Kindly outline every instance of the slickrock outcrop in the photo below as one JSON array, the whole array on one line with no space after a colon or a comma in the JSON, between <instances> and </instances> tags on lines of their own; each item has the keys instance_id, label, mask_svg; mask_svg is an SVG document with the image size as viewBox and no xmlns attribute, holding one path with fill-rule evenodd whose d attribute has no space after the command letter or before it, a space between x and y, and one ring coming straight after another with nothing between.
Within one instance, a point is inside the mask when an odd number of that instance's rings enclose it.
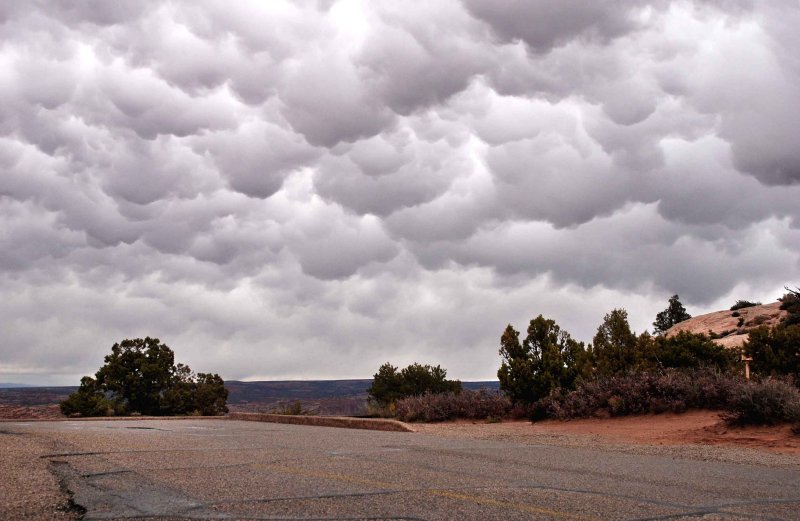
<instances>
[{"instance_id":1,"label":"slickrock outcrop","mask_svg":"<svg viewBox=\"0 0 800 521\"><path fill-rule=\"evenodd\" d=\"M768 304L744 308L734 311L724 310L697 316L675 325L667 331L666 336L671 337L682 331L688 331L694 333L711 335L715 342L726 347L738 348L747 340L749 331L761 325L772 327L776 325L787 315L786 311L780 310L780 301Z\"/></svg>"}]
</instances>

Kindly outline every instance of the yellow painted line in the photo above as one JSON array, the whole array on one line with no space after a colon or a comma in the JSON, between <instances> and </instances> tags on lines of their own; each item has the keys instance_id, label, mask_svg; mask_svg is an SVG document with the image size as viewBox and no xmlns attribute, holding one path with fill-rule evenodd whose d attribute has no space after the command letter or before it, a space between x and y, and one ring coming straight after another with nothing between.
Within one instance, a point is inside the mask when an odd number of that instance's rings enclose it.
<instances>
[{"instance_id":1,"label":"yellow painted line","mask_svg":"<svg viewBox=\"0 0 800 521\"><path fill-rule=\"evenodd\" d=\"M430 495L501 508L529 513L544 514L559 518L586 521L603 521L599 518L544 508L522 503L517 503L498 500L491 498L446 490L430 489L421 491ZM406 487L400 484L366 479L335 473L313 471L280 465L255 464L251 467L268 470L272 470L294 475L326 479L343 482L367 485L375 487L400 491L420 491L419 489Z\"/></svg>"}]
</instances>

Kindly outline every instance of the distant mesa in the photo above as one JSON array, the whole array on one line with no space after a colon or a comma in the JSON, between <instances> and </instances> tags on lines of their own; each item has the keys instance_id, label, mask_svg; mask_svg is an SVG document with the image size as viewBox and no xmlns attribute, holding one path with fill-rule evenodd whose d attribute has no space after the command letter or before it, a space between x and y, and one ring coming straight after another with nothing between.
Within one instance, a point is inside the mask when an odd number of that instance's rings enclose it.
<instances>
[{"instance_id":1,"label":"distant mesa","mask_svg":"<svg viewBox=\"0 0 800 521\"><path fill-rule=\"evenodd\" d=\"M750 331L760 326L765 325L771 328L775 326L788 315L787 311L780 309L781 302L775 302L769 304L747 307L732 311L728 310L713 312L688 319L675 325L667 331L666 336L671 337L682 331L687 331L692 333L709 335L718 344L731 348L741 347L747 340Z\"/></svg>"}]
</instances>

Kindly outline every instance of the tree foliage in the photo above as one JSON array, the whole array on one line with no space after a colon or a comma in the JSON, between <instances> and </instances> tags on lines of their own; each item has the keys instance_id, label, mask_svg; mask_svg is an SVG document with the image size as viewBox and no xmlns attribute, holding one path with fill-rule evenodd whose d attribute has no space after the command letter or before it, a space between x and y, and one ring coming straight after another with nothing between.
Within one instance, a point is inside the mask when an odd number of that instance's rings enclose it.
<instances>
[{"instance_id":1,"label":"tree foliage","mask_svg":"<svg viewBox=\"0 0 800 521\"><path fill-rule=\"evenodd\" d=\"M552 390L560 388L572 388L579 379L587 377L591 371L591 358L583 343L574 340L567 332L562 330L554 321L540 315L530 321L524 341L520 344L518 332L509 324L501 337L500 353L502 361L498 374L501 388L514 402L531 403L549 394Z\"/></svg>"},{"instance_id":2,"label":"tree foliage","mask_svg":"<svg viewBox=\"0 0 800 521\"><path fill-rule=\"evenodd\" d=\"M598 328L593 340L593 353L595 360L597 374L607 376L623 373L636 367L640 359L638 347L638 338L632 331L629 324L627 311L623 309L615 309L605 315L603 322Z\"/></svg>"},{"instance_id":3,"label":"tree foliage","mask_svg":"<svg viewBox=\"0 0 800 521\"><path fill-rule=\"evenodd\" d=\"M70 394L64 401L60 402L60 408L63 414L68 416L72 415L91 416L110 416L115 414L117 406L114 400L109 399L101 389L96 379L89 376L84 376L81 380L78 390Z\"/></svg>"},{"instance_id":4,"label":"tree foliage","mask_svg":"<svg viewBox=\"0 0 800 521\"><path fill-rule=\"evenodd\" d=\"M439 366L423 365L416 363L412 364L401 370L389 363L384 363L374 376L373 382L368 390L369 399L381 407L386 407L402 398L427 394L438 394L450 392L460 392L462 388L459 380L447 380L446 375L446 370Z\"/></svg>"},{"instance_id":5,"label":"tree foliage","mask_svg":"<svg viewBox=\"0 0 800 521\"><path fill-rule=\"evenodd\" d=\"M724 372L735 368L740 356L739 350L727 348L716 343L706 335L693 333L681 330L678 334L668 338L663 336L652 338L653 347L650 352L652 357L649 361L650 368L665 368L688 369L706 368L719 370Z\"/></svg>"},{"instance_id":6,"label":"tree foliage","mask_svg":"<svg viewBox=\"0 0 800 521\"><path fill-rule=\"evenodd\" d=\"M516 404L522 403L533 416L550 407L549 416L569 417L573 408L590 411L609 406L612 411L640 411L683 410L688 406L707 406L711 395L724 396L727 383L741 380L740 350L727 348L714 342L710 336L685 331L654 336L646 332L638 335L631 330L626 309L615 309L605 315L589 348L574 340L553 321L539 316L530 322L525 339L509 324L500 338L501 365L498 371L501 389ZM787 318L774 328L763 326L751 331L743 350L754 358L750 366L757 377L786 376L800 386L800 289L787 289L788 293L781 299L781 308L789 312ZM670 300L669 307L657 316L656 330L663 334L675 324L690 317L675 294ZM723 384L709 396L704 383L671 390L672 383L691 381L698 374L714 375ZM749 307L752 302L739 301L734 307ZM609 382L622 387L609 392ZM683 391L697 394L696 401ZM638 401L648 406L642 410Z\"/></svg>"},{"instance_id":7,"label":"tree foliage","mask_svg":"<svg viewBox=\"0 0 800 521\"><path fill-rule=\"evenodd\" d=\"M217 374L203 373L194 374L188 366L174 363L174 352L156 338L127 339L113 345L110 354L105 357L105 363L96 373L94 378L87 376L82 379L78 390L60 404L62 412L66 415L98 416L105 415L126 415L136 413L146 415L178 415L189 414L218 415L227 412L226 403L228 392L221 377Z\"/></svg>"},{"instance_id":8,"label":"tree foliage","mask_svg":"<svg viewBox=\"0 0 800 521\"><path fill-rule=\"evenodd\" d=\"M781 302L780 309L788 311L788 315L783 323L785 326L800 325L800 288L793 290L786 286L785 288L787 292L780 300Z\"/></svg>"},{"instance_id":9,"label":"tree foliage","mask_svg":"<svg viewBox=\"0 0 800 521\"><path fill-rule=\"evenodd\" d=\"M787 311L787 315L781 323L772 328L762 326L750 331L748 339L743 348L745 353L754 359L749 363L755 375L764 376L789 375L793 377L795 384L800 385L800 288L793 290L786 286L787 293L780 299L780 309Z\"/></svg>"},{"instance_id":10,"label":"tree foliage","mask_svg":"<svg viewBox=\"0 0 800 521\"><path fill-rule=\"evenodd\" d=\"M555 391L568 392L585 382L637 373L660 373L667 370L709 369L724 372L733 368L738 360L738 352L716 344L706 335L682 332L668 338L664 335L652 336L647 331L638 336L631 330L626 309L615 309L605 315L589 348L574 339L554 322L540 315L530 321L525 339L520 341L520 334L511 325L507 326L500 339L501 366L498 371L501 390L515 403L532 404L549 396Z\"/></svg>"},{"instance_id":11,"label":"tree foliage","mask_svg":"<svg viewBox=\"0 0 800 521\"><path fill-rule=\"evenodd\" d=\"M782 325L772 328L761 326L750 331L748 339L744 346L744 351L754 359L750 363L752 371L758 376L793 375L796 384L800 384L800 325L793 324L786 326Z\"/></svg>"},{"instance_id":12,"label":"tree foliage","mask_svg":"<svg viewBox=\"0 0 800 521\"><path fill-rule=\"evenodd\" d=\"M664 333L676 324L691 318L680 301L677 293L669 299L667 308L657 314L656 319L653 323L655 335Z\"/></svg>"}]
</instances>

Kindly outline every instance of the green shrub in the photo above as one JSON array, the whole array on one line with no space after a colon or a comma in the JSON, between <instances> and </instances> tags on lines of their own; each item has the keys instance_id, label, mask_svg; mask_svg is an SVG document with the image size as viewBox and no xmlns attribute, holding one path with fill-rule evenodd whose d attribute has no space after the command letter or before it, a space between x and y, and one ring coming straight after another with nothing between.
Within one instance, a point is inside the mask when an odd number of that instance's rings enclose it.
<instances>
[{"instance_id":1,"label":"green shrub","mask_svg":"<svg viewBox=\"0 0 800 521\"><path fill-rule=\"evenodd\" d=\"M59 404L61 411L64 415L72 417L93 416L109 416L114 415L116 404L111 400L109 400L101 390L96 380L88 376L84 376L81 380L78 390L72 393L64 400Z\"/></svg>"},{"instance_id":2,"label":"green shrub","mask_svg":"<svg viewBox=\"0 0 800 521\"><path fill-rule=\"evenodd\" d=\"M721 371L726 371L734 368L739 359L739 354L738 350L726 348L714 342L708 336L683 331L671 337L657 337L653 340L655 345L652 351L653 361L658 366L662 368L673 368L690 369L711 368Z\"/></svg>"},{"instance_id":3,"label":"green shrub","mask_svg":"<svg viewBox=\"0 0 800 521\"><path fill-rule=\"evenodd\" d=\"M753 358L750 364L753 373L761 377L787 375L792 376L796 383L800 383L800 325L793 325L787 326L782 325L772 328L764 326L751 330L747 341L743 347L744 352Z\"/></svg>"},{"instance_id":4,"label":"green shrub","mask_svg":"<svg viewBox=\"0 0 800 521\"><path fill-rule=\"evenodd\" d=\"M461 391L461 384L459 380L446 380L446 370L438 366L423 365L416 363L410 365L400 371L389 363L382 365L374 376L373 382L368 390L369 399L382 408L387 408L401 398L426 394L439 394L449 392L457 393Z\"/></svg>"},{"instance_id":5,"label":"green shrub","mask_svg":"<svg viewBox=\"0 0 800 521\"><path fill-rule=\"evenodd\" d=\"M800 325L800 287L796 290L792 290L786 287L788 293L778 300L781 302L780 309L789 312L783 323L785 326Z\"/></svg>"},{"instance_id":6,"label":"green shrub","mask_svg":"<svg viewBox=\"0 0 800 521\"><path fill-rule=\"evenodd\" d=\"M731 306L730 311L735 311L741 309L762 305L762 302L753 302L745 300L737 300L735 304Z\"/></svg>"}]
</instances>

